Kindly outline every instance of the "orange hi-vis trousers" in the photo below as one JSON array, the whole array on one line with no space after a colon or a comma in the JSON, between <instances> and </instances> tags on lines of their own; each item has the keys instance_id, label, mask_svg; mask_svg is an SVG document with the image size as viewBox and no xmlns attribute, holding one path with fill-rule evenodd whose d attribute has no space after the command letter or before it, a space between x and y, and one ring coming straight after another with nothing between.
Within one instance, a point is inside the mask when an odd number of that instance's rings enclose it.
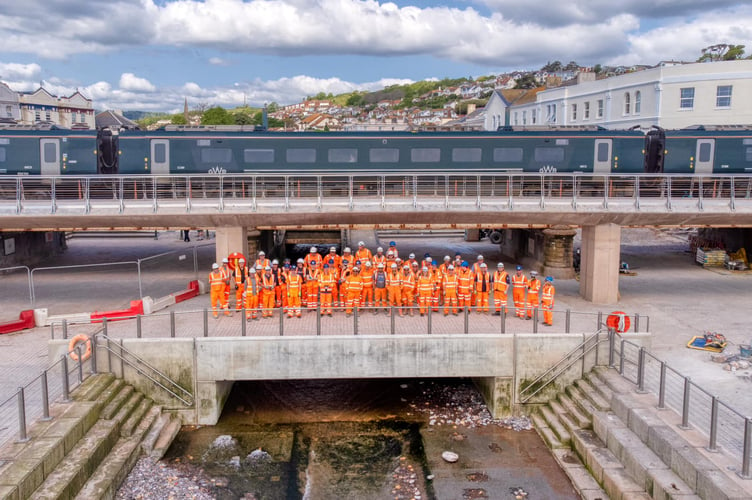
<instances>
[{"instance_id":1,"label":"orange hi-vis trousers","mask_svg":"<svg viewBox=\"0 0 752 500\"><path fill-rule=\"evenodd\" d=\"M236 296L236 300L235 309L238 311L242 309L243 305L243 299L244 287L243 283L239 283L237 284L236 285L236 290L235 294Z\"/></svg>"},{"instance_id":2,"label":"orange hi-vis trousers","mask_svg":"<svg viewBox=\"0 0 752 500\"><path fill-rule=\"evenodd\" d=\"M449 314L450 306L452 314L457 314L458 298L456 290L446 290L444 294L444 314L445 316Z\"/></svg>"},{"instance_id":3,"label":"orange hi-vis trousers","mask_svg":"<svg viewBox=\"0 0 752 500\"><path fill-rule=\"evenodd\" d=\"M210 297L212 310L214 317L217 317L219 309L223 309L227 314L227 308L225 305L223 296L224 292L224 288L223 284L218 286L212 286L210 292Z\"/></svg>"},{"instance_id":4,"label":"orange hi-vis trousers","mask_svg":"<svg viewBox=\"0 0 752 500\"><path fill-rule=\"evenodd\" d=\"M484 292L476 291L475 295L476 299L476 306L478 312L489 312L489 291Z\"/></svg>"},{"instance_id":5,"label":"orange hi-vis trousers","mask_svg":"<svg viewBox=\"0 0 752 500\"><path fill-rule=\"evenodd\" d=\"M261 294L260 301L260 305L262 309L262 317L273 317L273 309L275 306L275 294L273 288L272 290L262 289Z\"/></svg>"},{"instance_id":6,"label":"orange hi-vis trousers","mask_svg":"<svg viewBox=\"0 0 752 500\"><path fill-rule=\"evenodd\" d=\"M463 308L467 307L471 307L471 292L470 287L458 287L458 302L460 307Z\"/></svg>"},{"instance_id":7,"label":"orange hi-vis trousers","mask_svg":"<svg viewBox=\"0 0 752 500\"><path fill-rule=\"evenodd\" d=\"M534 313L532 312L539 307L539 294L536 292L528 292L527 301L527 317L532 318Z\"/></svg>"},{"instance_id":8,"label":"orange hi-vis trousers","mask_svg":"<svg viewBox=\"0 0 752 500\"><path fill-rule=\"evenodd\" d=\"M525 288L513 287L513 300L515 308L515 313L517 317L521 318L525 318Z\"/></svg>"},{"instance_id":9,"label":"orange hi-vis trousers","mask_svg":"<svg viewBox=\"0 0 752 500\"><path fill-rule=\"evenodd\" d=\"M374 290L373 286L364 286L361 293L361 297L360 304L367 307L374 305Z\"/></svg>"},{"instance_id":10,"label":"orange hi-vis trousers","mask_svg":"<svg viewBox=\"0 0 752 500\"><path fill-rule=\"evenodd\" d=\"M549 301L543 299L541 302L541 307L543 311L544 320L544 324L553 325L553 304Z\"/></svg>"},{"instance_id":11,"label":"orange hi-vis trousers","mask_svg":"<svg viewBox=\"0 0 752 500\"><path fill-rule=\"evenodd\" d=\"M246 319L256 319L259 305L259 298L258 294L253 294L247 289L245 299Z\"/></svg>"},{"instance_id":12,"label":"orange hi-vis trousers","mask_svg":"<svg viewBox=\"0 0 752 500\"><path fill-rule=\"evenodd\" d=\"M387 288L374 288L374 306L379 307L387 308L389 303L388 301Z\"/></svg>"},{"instance_id":13,"label":"orange hi-vis trousers","mask_svg":"<svg viewBox=\"0 0 752 500\"><path fill-rule=\"evenodd\" d=\"M335 291L326 291L322 288L319 293L320 293L321 311L321 315L327 314L332 315L332 306L334 302L333 298L335 295Z\"/></svg>"},{"instance_id":14,"label":"orange hi-vis trousers","mask_svg":"<svg viewBox=\"0 0 752 500\"><path fill-rule=\"evenodd\" d=\"M389 300L389 305L393 307L399 308L402 306L401 299L401 286L397 285L393 285L387 287ZM400 308L398 313L402 316L404 314Z\"/></svg>"},{"instance_id":15,"label":"orange hi-vis trousers","mask_svg":"<svg viewBox=\"0 0 752 500\"><path fill-rule=\"evenodd\" d=\"M506 307L508 298L506 292L501 292L499 289L494 292L494 303L496 312L500 312L503 305L504 309L506 313Z\"/></svg>"}]
</instances>

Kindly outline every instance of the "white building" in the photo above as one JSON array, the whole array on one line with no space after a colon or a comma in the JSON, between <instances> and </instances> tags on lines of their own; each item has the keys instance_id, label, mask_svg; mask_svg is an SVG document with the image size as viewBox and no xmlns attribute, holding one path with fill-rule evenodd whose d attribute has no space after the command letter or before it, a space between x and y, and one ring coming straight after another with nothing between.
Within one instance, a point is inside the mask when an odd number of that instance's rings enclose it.
<instances>
[{"instance_id":1,"label":"white building","mask_svg":"<svg viewBox=\"0 0 752 500\"><path fill-rule=\"evenodd\" d=\"M12 90L4 83L0 82L0 120L7 122L19 122L21 119L21 114L19 102L19 97L18 93Z\"/></svg>"},{"instance_id":2,"label":"white building","mask_svg":"<svg viewBox=\"0 0 752 500\"><path fill-rule=\"evenodd\" d=\"M95 128L95 116L92 101L77 91L68 97L56 97L41 87L32 93L20 93L21 122L28 125L32 125L41 122L49 122L64 128Z\"/></svg>"},{"instance_id":3,"label":"white building","mask_svg":"<svg viewBox=\"0 0 752 500\"><path fill-rule=\"evenodd\" d=\"M752 125L752 59L720 62L666 65L600 80L589 81L548 89L538 93L535 102L509 105L509 125L597 125L612 129L625 129L637 126L648 128L655 125L668 129L677 129L695 125Z\"/></svg>"}]
</instances>

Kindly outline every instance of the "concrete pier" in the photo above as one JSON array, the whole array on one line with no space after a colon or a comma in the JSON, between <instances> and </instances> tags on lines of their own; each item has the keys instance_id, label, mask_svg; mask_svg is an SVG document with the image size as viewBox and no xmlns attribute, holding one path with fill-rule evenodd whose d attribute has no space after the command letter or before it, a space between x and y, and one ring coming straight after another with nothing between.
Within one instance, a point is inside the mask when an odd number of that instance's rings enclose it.
<instances>
[{"instance_id":1,"label":"concrete pier","mask_svg":"<svg viewBox=\"0 0 752 500\"><path fill-rule=\"evenodd\" d=\"M582 249L581 260L580 293L585 299L597 304L616 304L620 296L618 295L621 235L621 227L616 224L602 224L591 226L582 226Z\"/></svg>"}]
</instances>

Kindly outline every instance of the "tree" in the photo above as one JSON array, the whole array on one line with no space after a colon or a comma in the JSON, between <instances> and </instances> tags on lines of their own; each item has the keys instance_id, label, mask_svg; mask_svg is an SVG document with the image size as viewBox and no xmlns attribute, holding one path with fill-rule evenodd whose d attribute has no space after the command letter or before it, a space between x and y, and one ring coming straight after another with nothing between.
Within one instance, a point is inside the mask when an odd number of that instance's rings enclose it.
<instances>
[{"instance_id":1,"label":"tree","mask_svg":"<svg viewBox=\"0 0 752 500\"><path fill-rule=\"evenodd\" d=\"M346 104L348 106L361 106L364 102L364 95L358 92L354 93L347 99Z\"/></svg>"},{"instance_id":2,"label":"tree","mask_svg":"<svg viewBox=\"0 0 752 500\"><path fill-rule=\"evenodd\" d=\"M537 87L538 85L537 81L532 73L527 73L517 80L514 88L517 89L532 89Z\"/></svg>"},{"instance_id":3,"label":"tree","mask_svg":"<svg viewBox=\"0 0 752 500\"><path fill-rule=\"evenodd\" d=\"M234 114L234 124L239 125L249 125L253 124L253 119L249 113L245 112L238 112Z\"/></svg>"},{"instance_id":4,"label":"tree","mask_svg":"<svg viewBox=\"0 0 752 500\"><path fill-rule=\"evenodd\" d=\"M274 101L273 101L267 105L267 110L270 114L271 113L278 111L280 107L278 103Z\"/></svg>"},{"instance_id":5,"label":"tree","mask_svg":"<svg viewBox=\"0 0 752 500\"><path fill-rule=\"evenodd\" d=\"M558 60L553 62L549 62L541 68L543 70L541 71L552 72L557 72L562 70L562 63Z\"/></svg>"},{"instance_id":6,"label":"tree","mask_svg":"<svg viewBox=\"0 0 752 500\"><path fill-rule=\"evenodd\" d=\"M210 107L208 103L206 102L199 102L196 106L195 108L198 113L202 115Z\"/></svg>"},{"instance_id":7,"label":"tree","mask_svg":"<svg viewBox=\"0 0 752 500\"><path fill-rule=\"evenodd\" d=\"M706 62L723 61L743 59L745 45L737 45L727 44L723 43L709 46L702 49L702 55L698 58L697 62Z\"/></svg>"},{"instance_id":8,"label":"tree","mask_svg":"<svg viewBox=\"0 0 752 500\"><path fill-rule=\"evenodd\" d=\"M218 106L206 110L202 116L201 123L205 125L230 125L235 123L234 117L223 108Z\"/></svg>"},{"instance_id":9,"label":"tree","mask_svg":"<svg viewBox=\"0 0 752 500\"><path fill-rule=\"evenodd\" d=\"M172 115L171 119L171 123L175 125L185 125L189 124L184 114L180 113L178 114Z\"/></svg>"},{"instance_id":10,"label":"tree","mask_svg":"<svg viewBox=\"0 0 752 500\"><path fill-rule=\"evenodd\" d=\"M593 68L593 72L596 74L600 74L603 70L603 68L601 64L596 64Z\"/></svg>"},{"instance_id":11,"label":"tree","mask_svg":"<svg viewBox=\"0 0 752 500\"><path fill-rule=\"evenodd\" d=\"M579 69L579 65L574 61L570 61L563 69L567 71L576 71Z\"/></svg>"}]
</instances>

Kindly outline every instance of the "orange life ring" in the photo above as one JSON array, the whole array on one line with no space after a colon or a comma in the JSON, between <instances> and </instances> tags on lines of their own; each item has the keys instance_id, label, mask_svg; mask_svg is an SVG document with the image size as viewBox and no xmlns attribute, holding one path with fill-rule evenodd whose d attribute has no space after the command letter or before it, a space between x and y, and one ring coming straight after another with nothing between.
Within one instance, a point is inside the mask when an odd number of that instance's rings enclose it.
<instances>
[{"instance_id":1,"label":"orange life ring","mask_svg":"<svg viewBox=\"0 0 752 500\"><path fill-rule=\"evenodd\" d=\"M83 334L78 334L71 339L68 345L69 351L69 355L73 361L79 361L79 357L76 350L76 347L79 342L85 342L86 348L85 352L81 357L83 362L90 358L92 351L92 346L91 339L87 335Z\"/></svg>"},{"instance_id":2,"label":"orange life ring","mask_svg":"<svg viewBox=\"0 0 752 500\"><path fill-rule=\"evenodd\" d=\"M608 317L606 323L608 327L614 330L619 333L623 333L629 330L630 326L630 320L629 316L625 313L621 311L613 311Z\"/></svg>"}]
</instances>

